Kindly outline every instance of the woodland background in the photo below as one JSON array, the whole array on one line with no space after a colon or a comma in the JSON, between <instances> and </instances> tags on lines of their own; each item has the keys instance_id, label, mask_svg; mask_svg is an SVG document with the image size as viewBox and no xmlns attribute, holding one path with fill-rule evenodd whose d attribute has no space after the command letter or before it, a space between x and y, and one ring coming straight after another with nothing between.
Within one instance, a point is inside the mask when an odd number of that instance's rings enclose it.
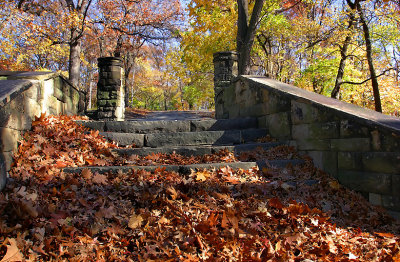
<instances>
[{"instance_id":1,"label":"woodland background","mask_svg":"<svg viewBox=\"0 0 400 262\"><path fill-rule=\"evenodd\" d=\"M238 18L238 3L242 0L186 0L63 0L59 1L41 0L0 0L0 70L44 70L61 71L78 87L88 92L89 107L95 107L97 75L97 58L104 56L120 56L124 62L127 106L152 110L189 109L212 109L214 105L212 57L214 52L235 50ZM400 116L400 99L399 73L400 51L400 4L393 0L320 0L265 0L262 10L251 53L251 73L267 76L318 93L369 108L374 109L373 83L378 84L383 113ZM250 12L256 1L249 1Z\"/></svg>"}]
</instances>

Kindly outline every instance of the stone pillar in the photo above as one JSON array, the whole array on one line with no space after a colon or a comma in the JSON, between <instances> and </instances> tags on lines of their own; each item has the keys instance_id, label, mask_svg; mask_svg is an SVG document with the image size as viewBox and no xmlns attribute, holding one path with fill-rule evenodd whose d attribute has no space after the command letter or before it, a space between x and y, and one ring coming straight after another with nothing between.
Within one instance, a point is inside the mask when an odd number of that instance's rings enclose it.
<instances>
[{"instance_id":1,"label":"stone pillar","mask_svg":"<svg viewBox=\"0 0 400 262\"><path fill-rule=\"evenodd\" d=\"M230 86L231 82L234 78L238 76L238 53L231 51L225 52L218 52L214 54L213 62L214 64L214 80L215 102L215 115L216 119L228 118L229 115L224 105L224 91Z\"/></svg>"},{"instance_id":2,"label":"stone pillar","mask_svg":"<svg viewBox=\"0 0 400 262\"><path fill-rule=\"evenodd\" d=\"M97 86L97 118L100 120L124 120L125 107L124 100L124 89L122 79L123 76L122 59L115 57L102 57L98 58L99 76L99 80Z\"/></svg>"}]
</instances>

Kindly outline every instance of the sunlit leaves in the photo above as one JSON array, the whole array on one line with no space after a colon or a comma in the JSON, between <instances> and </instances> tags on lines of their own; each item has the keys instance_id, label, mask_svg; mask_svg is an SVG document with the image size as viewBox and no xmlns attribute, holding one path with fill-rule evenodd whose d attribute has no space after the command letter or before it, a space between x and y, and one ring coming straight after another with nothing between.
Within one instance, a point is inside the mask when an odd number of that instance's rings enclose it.
<instances>
[{"instance_id":1,"label":"sunlit leaves","mask_svg":"<svg viewBox=\"0 0 400 262\"><path fill-rule=\"evenodd\" d=\"M116 146L108 143L95 132L90 132L74 123L71 117L47 117L43 115L34 122L33 131L25 136L10 174L11 181L0 195L0 259L11 261L29 260L34 261L77 261L122 260L205 261L225 260L252 261L302 261L307 259L315 261L347 261L354 259L361 261L396 261L400 256L398 227L380 210L372 206L361 196L344 188L326 174L315 168L308 159L303 166L288 166L284 168L269 167L261 172L255 167L249 170L233 169L227 166L217 170L194 170L186 175L166 171L165 167L158 168L153 172L140 171L112 174L99 174L84 168L80 174L64 174L54 166L60 157L77 165L85 165L79 157L83 151L94 161L102 155L109 165L117 161L108 150ZM223 158L227 161L236 161L228 152L223 152L197 158L160 154L132 158L132 160L149 164L219 161ZM268 152L258 149L254 153L242 154L242 158L297 158L293 148L281 146ZM288 190L283 185L295 181L295 186ZM320 181L312 185L305 183L311 179Z\"/></svg>"}]
</instances>

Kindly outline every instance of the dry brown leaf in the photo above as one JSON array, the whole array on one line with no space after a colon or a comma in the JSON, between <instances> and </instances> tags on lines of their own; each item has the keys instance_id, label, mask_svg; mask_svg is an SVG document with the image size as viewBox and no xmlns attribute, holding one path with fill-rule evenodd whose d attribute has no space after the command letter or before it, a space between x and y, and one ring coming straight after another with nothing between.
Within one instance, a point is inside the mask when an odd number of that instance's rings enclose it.
<instances>
[{"instance_id":1,"label":"dry brown leaf","mask_svg":"<svg viewBox=\"0 0 400 262\"><path fill-rule=\"evenodd\" d=\"M133 214L130 218L128 223L128 227L132 229L136 229L136 228L140 227L143 221L143 219L141 215L139 215Z\"/></svg>"},{"instance_id":2,"label":"dry brown leaf","mask_svg":"<svg viewBox=\"0 0 400 262\"><path fill-rule=\"evenodd\" d=\"M90 169L86 168L82 170L81 174L84 179L88 181L91 181L93 176L93 174Z\"/></svg>"},{"instance_id":3,"label":"dry brown leaf","mask_svg":"<svg viewBox=\"0 0 400 262\"><path fill-rule=\"evenodd\" d=\"M5 255L1 261L0 262L7 262L22 261L24 258L17 245L17 243L15 239L13 238L7 238L5 242L7 242L10 244L7 244L7 251Z\"/></svg>"},{"instance_id":4,"label":"dry brown leaf","mask_svg":"<svg viewBox=\"0 0 400 262\"><path fill-rule=\"evenodd\" d=\"M106 176L101 174L95 174L93 177L92 182L97 184L101 184L105 185L109 183L106 182L108 181Z\"/></svg>"}]
</instances>

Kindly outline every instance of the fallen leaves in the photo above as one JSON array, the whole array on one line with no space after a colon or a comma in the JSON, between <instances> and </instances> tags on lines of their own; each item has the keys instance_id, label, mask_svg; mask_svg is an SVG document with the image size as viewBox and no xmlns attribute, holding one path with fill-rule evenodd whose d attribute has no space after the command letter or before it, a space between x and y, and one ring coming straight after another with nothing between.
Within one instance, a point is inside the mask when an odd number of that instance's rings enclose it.
<instances>
[{"instance_id":1,"label":"fallen leaves","mask_svg":"<svg viewBox=\"0 0 400 262\"><path fill-rule=\"evenodd\" d=\"M270 166L259 172L257 168L246 170L224 167L213 171L195 170L184 176L159 167L155 172L138 171L113 174L99 174L86 169L79 174L63 174L57 166L65 164L74 165L124 163L109 152L114 146L101 138L97 132L90 132L73 124L70 118L43 117L35 123L33 132L27 134L16 157L16 162L10 174L11 181L0 196L0 261L11 261L188 261L400 261L399 226L357 194L342 187L334 180L311 165L309 160L302 166L290 166L278 169ZM132 158L142 163L174 163L187 161L218 161L225 157L237 161L226 152L203 158L185 158L176 154ZM292 148L280 147L271 151L257 150L246 155L251 158L282 157L291 158L298 157ZM59 134L68 137L58 139Z\"/></svg>"},{"instance_id":2,"label":"fallen leaves","mask_svg":"<svg viewBox=\"0 0 400 262\"><path fill-rule=\"evenodd\" d=\"M204 163L211 163L224 162L229 163L238 161L233 153L225 149L218 152L214 154L207 154L199 156L185 156L178 154L174 153L170 154L162 153L153 153L144 157L140 157L137 155L133 155L129 156L128 160L123 163L129 165L145 166L154 165L186 165Z\"/></svg>"},{"instance_id":3,"label":"fallen leaves","mask_svg":"<svg viewBox=\"0 0 400 262\"><path fill-rule=\"evenodd\" d=\"M140 227L143 221L143 219L141 215L139 215L133 214L130 218L128 223L128 227L132 229L136 229L136 228Z\"/></svg>"}]
</instances>

